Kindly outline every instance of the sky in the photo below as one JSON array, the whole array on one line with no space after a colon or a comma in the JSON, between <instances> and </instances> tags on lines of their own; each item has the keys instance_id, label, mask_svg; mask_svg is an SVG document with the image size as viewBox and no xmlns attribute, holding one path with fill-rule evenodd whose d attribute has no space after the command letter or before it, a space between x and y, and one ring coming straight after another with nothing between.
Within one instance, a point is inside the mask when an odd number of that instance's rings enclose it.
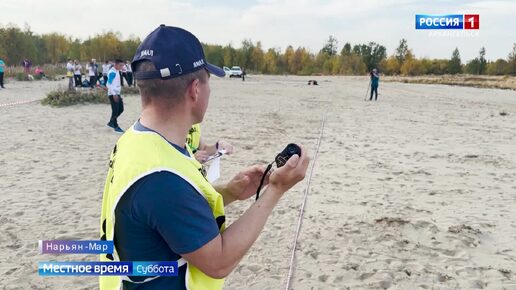
<instances>
[{"instance_id":1,"label":"sky","mask_svg":"<svg viewBox=\"0 0 516 290\"><path fill-rule=\"evenodd\" d=\"M516 0L316 0L231 0L227 1L205 0L131 0L117 1L95 0L81 1L59 0L0 0L0 25L14 24L21 28L28 24L33 32L38 34L56 32L79 38L83 40L100 33L111 31L120 32L124 38L136 36L142 39L160 24L182 27L192 32L204 43L225 45L230 44L234 47L240 47L243 39L250 39L255 43L260 40L265 50L272 47L284 50L289 44L296 48L302 46L315 53L319 51L332 34L338 41L339 51L346 42L353 44L375 42L386 46L388 55L392 55L401 38L407 39L409 47L417 57L440 58L450 58L453 50L458 47L463 61L475 58L483 45L486 49L486 58L490 60L507 57L516 41ZM480 29L476 31L432 31L415 29L415 14L465 14L480 14Z\"/></svg>"}]
</instances>

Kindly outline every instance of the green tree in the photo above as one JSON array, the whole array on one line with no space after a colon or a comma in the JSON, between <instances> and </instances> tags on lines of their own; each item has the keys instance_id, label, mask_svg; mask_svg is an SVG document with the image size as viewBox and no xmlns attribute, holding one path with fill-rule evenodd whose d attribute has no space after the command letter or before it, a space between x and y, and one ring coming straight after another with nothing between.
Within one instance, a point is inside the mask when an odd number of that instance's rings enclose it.
<instances>
[{"instance_id":1,"label":"green tree","mask_svg":"<svg viewBox=\"0 0 516 290\"><path fill-rule=\"evenodd\" d=\"M213 45L203 44L203 48L205 53L206 58L209 62L213 64L221 67L224 66L224 48L220 45Z\"/></svg>"},{"instance_id":2,"label":"green tree","mask_svg":"<svg viewBox=\"0 0 516 290\"><path fill-rule=\"evenodd\" d=\"M367 68L365 64L362 59L362 57L354 53L349 53L351 54L345 54L340 56L341 60L340 61L341 64L339 73L346 75L362 75L366 73L367 69Z\"/></svg>"},{"instance_id":3,"label":"green tree","mask_svg":"<svg viewBox=\"0 0 516 290\"><path fill-rule=\"evenodd\" d=\"M265 53L264 57L263 72L263 73L270 74L276 74L280 73L280 71L279 62L281 57L280 54L279 49L271 48Z\"/></svg>"},{"instance_id":4,"label":"green tree","mask_svg":"<svg viewBox=\"0 0 516 290\"><path fill-rule=\"evenodd\" d=\"M283 56L283 60L286 66L285 68L287 73L291 74L295 74L296 72L296 68L294 59L295 55L295 52L292 46L290 44L286 49Z\"/></svg>"},{"instance_id":5,"label":"green tree","mask_svg":"<svg viewBox=\"0 0 516 290\"><path fill-rule=\"evenodd\" d=\"M390 57L381 62L380 66L383 73L389 75L395 75L400 73L401 64L399 63L398 58L397 59L394 55Z\"/></svg>"},{"instance_id":6,"label":"green tree","mask_svg":"<svg viewBox=\"0 0 516 290\"><path fill-rule=\"evenodd\" d=\"M486 70L487 61L486 61L485 57L486 51L484 47L482 47L479 52L479 59L478 57L479 62L478 73L476 74L484 74Z\"/></svg>"},{"instance_id":7,"label":"green tree","mask_svg":"<svg viewBox=\"0 0 516 290\"><path fill-rule=\"evenodd\" d=\"M321 51L329 56L333 56L337 54L338 44L337 38L336 40L331 34L326 42Z\"/></svg>"},{"instance_id":8,"label":"green tree","mask_svg":"<svg viewBox=\"0 0 516 290\"><path fill-rule=\"evenodd\" d=\"M263 67L264 53L262 49L262 45L260 41L258 41L251 51L250 62L250 69L255 72L262 71Z\"/></svg>"},{"instance_id":9,"label":"green tree","mask_svg":"<svg viewBox=\"0 0 516 290\"><path fill-rule=\"evenodd\" d=\"M371 42L366 45L366 44L359 45L355 45L352 52L362 57L362 59L367 68L368 71L370 71L374 68L379 68L380 64L386 57L386 49L385 47L374 42Z\"/></svg>"},{"instance_id":10,"label":"green tree","mask_svg":"<svg viewBox=\"0 0 516 290\"><path fill-rule=\"evenodd\" d=\"M512 51L508 56L508 73L514 76L516 75L516 42L515 44L514 42Z\"/></svg>"},{"instance_id":11,"label":"green tree","mask_svg":"<svg viewBox=\"0 0 516 290\"><path fill-rule=\"evenodd\" d=\"M506 60L502 59L499 59L494 62L491 62L487 64L486 74L490 75L505 75L510 73L510 68L509 64Z\"/></svg>"},{"instance_id":12,"label":"green tree","mask_svg":"<svg viewBox=\"0 0 516 290\"><path fill-rule=\"evenodd\" d=\"M478 57L474 59L469 61L466 65L464 69L464 71L468 74L478 74L479 72L480 63Z\"/></svg>"},{"instance_id":13,"label":"green tree","mask_svg":"<svg viewBox=\"0 0 516 290\"><path fill-rule=\"evenodd\" d=\"M80 58L81 44L80 40L79 39L75 39L72 43L71 41L69 52L68 50L68 57L75 60Z\"/></svg>"},{"instance_id":14,"label":"green tree","mask_svg":"<svg viewBox=\"0 0 516 290\"><path fill-rule=\"evenodd\" d=\"M421 61L415 58L410 50L405 54L405 59L403 63L400 68L401 74L408 76L416 76L422 74L424 70Z\"/></svg>"},{"instance_id":15,"label":"green tree","mask_svg":"<svg viewBox=\"0 0 516 290\"><path fill-rule=\"evenodd\" d=\"M458 74L462 72L462 65L460 55L458 48L457 48L453 51L452 56L448 64L448 70L450 74Z\"/></svg>"},{"instance_id":16,"label":"green tree","mask_svg":"<svg viewBox=\"0 0 516 290\"><path fill-rule=\"evenodd\" d=\"M352 53L351 49L351 45L348 41L348 43L344 43L346 44L344 45L342 50L341 51L341 55L350 55Z\"/></svg>"},{"instance_id":17,"label":"green tree","mask_svg":"<svg viewBox=\"0 0 516 290\"><path fill-rule=\"evenodd\" d=\"M252 67L251 62L252 53L254 49L254 45L251 39L246 39L242 41L242 46L241 48L237 50L236 56L236 60L239 66L246 68Z\"/></svg>"},{"instance_id":18,"label":"green tree","mask_svg":"<svg viewBox=\"0 0 516 290\"><path fill-rule=\"evenodd\" d=\"M54 64L59 63L66 62L67 55L70 48L70 41L63 35L55 33L48 34L42 35L42 39L46 52L45 63L50 63Z\"/></svg>"},{"instance_id":19,"label":"green tree","mask_svg":"<svg viewBox=\"0 0 516 290\"><path fill-rule=\"evenodd\" d=\"M223 52L224 56L223 57L224 61L224 65L230 67L234 65L236 65L236 50L229 44L223 48Z\"/></svg>"},{"instance_id":20,"label":"green tree","mask_svg":"<svg viewBox=\"0 0 516 290\"><path fill-rule=\"evenodd\" d=\"M120 50L122 59L132 61L132 60L137 49L141 43L141 40L137 37L133 36L128 39L122 42L122 45ZM222 64L217 64L220 65Z\"/></svg>"},{"instance_id":21,"label":"green tree","mask_svg":"<svg viewBox=\"0 0 516 290\"><path fill-rule=\"evenodd\" d=\"M401 39L399 44L397 48L396 49L395 55L398 61L401 65L403 64L409 52L408 44L406 39Z\"/></svg>"}]
</instances>

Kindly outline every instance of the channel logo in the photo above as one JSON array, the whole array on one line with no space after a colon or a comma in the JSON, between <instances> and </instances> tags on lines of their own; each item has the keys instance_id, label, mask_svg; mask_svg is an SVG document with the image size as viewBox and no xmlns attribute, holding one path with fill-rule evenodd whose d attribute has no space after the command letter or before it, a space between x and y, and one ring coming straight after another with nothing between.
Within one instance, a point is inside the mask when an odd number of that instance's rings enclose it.
<instances>
[{"instance_id":1,"label":"channel logo","mask_svg":"<svg viewBox=\"0 0 516 290\"><path fill-rule=\"evenodd\" d=\"M479 14L462 14L440 15L436 15L416 14L415 19L415 25L417 30L422 29L455 29L460 30L464 29L469 30L478 30L480 25Z\"/></svg>"}]
</instances>

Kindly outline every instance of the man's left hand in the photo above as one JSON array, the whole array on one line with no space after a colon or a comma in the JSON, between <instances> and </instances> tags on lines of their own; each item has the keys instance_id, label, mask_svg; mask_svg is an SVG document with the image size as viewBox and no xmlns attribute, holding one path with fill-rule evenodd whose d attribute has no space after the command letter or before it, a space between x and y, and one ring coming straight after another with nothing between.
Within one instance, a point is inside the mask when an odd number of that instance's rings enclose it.
<instances>
[{"instance_id":1,"label":"man's left hand","mask_svg":"<svg viewBox=\"0 0 516 290\"><path fill-rule=\"evenodd\" d=\"M259 185L261 179L266 167L263 165L255 165L247 168L243 170L236 175L225 185L224 189L224 193L230 198L234 200L244 200L256 194L256 191ZM263 186L267 185L270 177L266 176Z\"/></svg>"}]
</instances>

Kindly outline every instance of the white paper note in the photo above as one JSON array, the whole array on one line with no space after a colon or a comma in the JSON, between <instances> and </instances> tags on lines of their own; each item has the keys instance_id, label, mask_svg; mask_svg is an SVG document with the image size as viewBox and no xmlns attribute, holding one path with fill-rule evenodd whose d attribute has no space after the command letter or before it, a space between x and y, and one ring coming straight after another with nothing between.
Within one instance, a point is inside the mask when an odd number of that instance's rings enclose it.
<instances>
[{"instance_id":1,"label":"white paper note","mask_svg":"<svg viewBox=\"0 0 516 290\"><path fill-rule=\"evenodd\" d=\"M225 152L224 153L221 149L221 155L216 157L215 158L211 160L211 162L210 166L207 171L207 175L206 177L209 182L212 183L218 179L219 177L220 179L220 161L221 157Z\"/></svg>"}]
</instances>

